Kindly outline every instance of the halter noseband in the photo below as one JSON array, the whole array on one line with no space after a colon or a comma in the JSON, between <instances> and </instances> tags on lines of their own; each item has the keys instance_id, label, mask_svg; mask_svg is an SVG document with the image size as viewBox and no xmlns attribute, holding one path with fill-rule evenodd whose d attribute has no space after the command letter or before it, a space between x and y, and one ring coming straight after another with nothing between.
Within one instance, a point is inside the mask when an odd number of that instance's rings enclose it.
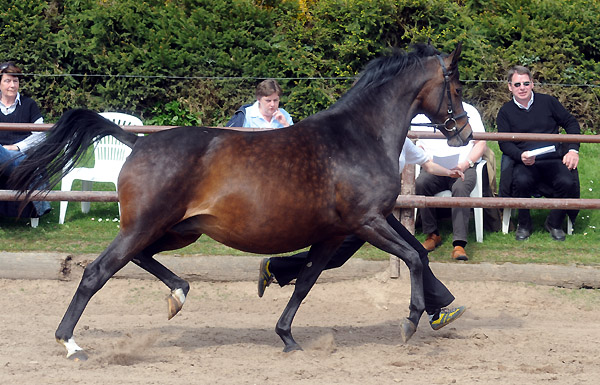
<instances>
[{"instance_id":1,"label":"halter noseband","mask_svg":"<svg viewBox=\"0 0 600 385\"><path fill-rule=\"evenodd\" d=\"M444 88L442 91L442 96L438 110L440 109L444 93L447 95L447 111L450 116L446 120L444 123L410 123L414 126L425 126L432 127L441 131L442 128L452 134L449 138L459 135L468 123L468 118L466 123L461 127L457 129L457 119L461 118L467 115L465 111L455 116L452 101L450 87L450 76L451 72L448 71L442 58L440 55L436 55L440 63L444 78Z\"/></svg>"}]
</instances>

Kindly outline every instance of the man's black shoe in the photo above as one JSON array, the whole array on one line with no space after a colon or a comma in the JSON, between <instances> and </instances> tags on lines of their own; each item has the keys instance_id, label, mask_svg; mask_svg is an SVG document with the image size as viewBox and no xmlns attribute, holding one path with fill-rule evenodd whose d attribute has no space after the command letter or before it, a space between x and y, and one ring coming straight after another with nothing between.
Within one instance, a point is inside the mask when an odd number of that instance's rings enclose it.
<instances>
[{"instance_id":1,"label":"man's black shoe","mask_svg":"<svg viewBox=\"0 0 600 385\"><path fill-rule=\"evenodd\" d=\"M545 224L545 228L550 234L553 240L560 241L565 241L566 237L565 233L562 229L558 228L554 228L549 225L548 221L546 221Z\"/></svg>"},{"instance_id":2,"label":"man's black shoe","mask_svg":"<svg viewBox=\"0 0 600 385\"><path fill-rule=\"evenodd\" d=\"M523 241L528 239L530 236L530 230L522 226L518 225L515 235L515 239L519 241Z\"/></svg>"}]
</instances>

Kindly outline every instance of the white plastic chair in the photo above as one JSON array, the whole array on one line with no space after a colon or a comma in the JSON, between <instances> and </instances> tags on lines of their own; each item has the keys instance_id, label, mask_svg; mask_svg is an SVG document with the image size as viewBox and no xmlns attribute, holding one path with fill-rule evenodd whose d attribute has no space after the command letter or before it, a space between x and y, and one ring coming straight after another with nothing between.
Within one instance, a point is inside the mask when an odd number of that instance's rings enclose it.
<instances>
[{"instance_id":1,"label":"white plastic chair","mask_svg":"<svg viewBox=\"0 0 600 385\"><path fill-rule=\"evenodd\" d=\"M64 177L61 182L61 191L71 191L72 184L74 180L82 180L82 191L91 191L93 182L109 182L115 184L115 190L117 190L117 182L120 171L127 157L131 152L130 148L112 136L105 136L96 144L94 150L95 164L93 168L75 168ZM104 112L99 114L109 120L119 125L134 125L143 126L142 121L138 118L127 114L114 112ZM64 224L68 201L61 201L60 205L59 224ZM81 209L83 213L88 213L90 209L90 202L81 202ZM120 203L119 205L119 214L120 212Z\"/></svg>"},{"instance_id":2,"label":"white plastic chair","mask_svg":"<svg viewBox=\"0 0 600 385\"><path fill-rule=\"evenodd\" d=\"M483 169L487 162L486 160L481 160L476 166L476 173L477 177L475 186L471 192L469 197L476 197L481 198L483 195ZM479 207L474 207L474 215L476 235L476 241L482 244L483 240L483 208ZM444 190L434 195L437 197L451 197L452 195L451 190ZM417 178L420 172L420 166L416 164L415 171L415 179ZM415 209L415 219L417 214L417 209Z\"/></svg>"},{"instance_id":3,"label":"white plastic chair","mask_svg":"<svg viewBox=\"0 0 600 385\"><path fill-rule=\"evenodd\" d=\"M503 234L507 234L509 232L509 228L512 210L511 208L504 208L503 211L502 230ZM568 235L572 235L573 231L573 225L571 220L569 216L567 216L567 233Z\"/></svg>"}]
</instances>

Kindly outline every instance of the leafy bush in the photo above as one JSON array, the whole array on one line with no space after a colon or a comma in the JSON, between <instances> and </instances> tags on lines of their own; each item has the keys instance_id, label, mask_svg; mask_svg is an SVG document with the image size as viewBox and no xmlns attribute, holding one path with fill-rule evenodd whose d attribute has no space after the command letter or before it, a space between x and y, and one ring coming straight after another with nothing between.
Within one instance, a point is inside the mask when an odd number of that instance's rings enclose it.
<instances>
[{"instance_id":1,"label":"leafy bush","mask_svg":"<svg viewBox=\"0 0 600 385\"><path fill-rule=\"evenodd\" d=\"M410 43L430 40L441 50L448 52L460 41L464 42L460 76L466 80L465 99L478 106L491 129L499 107L509 98L504 78L507 68L517 63L530 66L541 85L536 88L554 94L577 116L586 132L598 133L600 66L600 42L597 38L595 25L600 15L600 2L585 0L438 0L284 0L280 1L226 0L182 0L177 2L160 0L32 0L24 2L10 2L0 10L1 37L6 60L16 60L28 74L21 89L40 103L48 121L54 120L69 108L83 107L132 113L148 121L168 120L165 114L185 112L186 118L207 125L223 125L239 105L252 101L256 84L265 78L277 77L284 88L283 102L296 121L327 107L347 89L368 61L394 47L406 48ZM168 111L166 105L179 106L176 112Z\"/></svg>"},{"instance_id":2,"label":"leafy bush","mask_svg":"<svg viewBox=\"0 0 600 385\"><path fill-rule=\"evenodd\" d=\"M178 102L179 101L174 101L164 104L158 104L150 110L153 117L147 120L145 124L152 125L179 126L196 126L201 125L201 120Z\"/></svg>"}]
</instances>

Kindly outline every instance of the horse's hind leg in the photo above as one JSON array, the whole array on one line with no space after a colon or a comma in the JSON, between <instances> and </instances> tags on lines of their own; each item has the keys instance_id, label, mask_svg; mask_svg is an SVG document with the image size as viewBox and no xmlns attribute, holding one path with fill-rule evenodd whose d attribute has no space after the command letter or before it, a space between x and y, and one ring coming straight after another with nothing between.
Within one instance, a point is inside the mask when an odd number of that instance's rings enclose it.
<instances>
[{"instance_id":1,"label":"horse's hind leg","mask_svg":"<svg viewBox=\"0 0 600 385\"><path fill-rule=\"evenodd\" d=\"M316 244L311 247L307 257L307 262L297 277L294 291L287 305L279 319L276 325L276 332L285 344L284 352L296 350L302 350L300 346L294 339L291 332L291 325L294 317L300 305L339 246L344 238L336 238L326 242Z\"/></svg>"},{"instance_id":2,"label":"horse's hind leg","mask_svg":"<svg viewBox=\"0 0 600 385\"><path fill-rule=\"evenodd\" d=\"M194 226L188 226L194 222L192 220L187 223L185 221L175 226L162 237L133 258L133 262L156 277L172 290L167 298L168 310L168 319L174 317L182 308L190 288L189 283L178 276L152 257L162 251L179 249L188 245L196 241L201 234L193 230Z\"/></svg>"},{"instance_id":3,"label":"horse's hind leg","mask_svg":"<svg viewBox=\"0 0 600 385\"><path fill-rule=\"evenodd\" d=\"M74 329L90 299L97 291L101 289L108 280L131 260L129 250L135 253L135 241L132 236L124 239L120 233L101 255L86 267L78 287L55 333L55 336L58 342L63 344L67 350L67 358L75 360L87 360L87 354L75 342L73 336Z\"/></svg>"}]
</instances>

